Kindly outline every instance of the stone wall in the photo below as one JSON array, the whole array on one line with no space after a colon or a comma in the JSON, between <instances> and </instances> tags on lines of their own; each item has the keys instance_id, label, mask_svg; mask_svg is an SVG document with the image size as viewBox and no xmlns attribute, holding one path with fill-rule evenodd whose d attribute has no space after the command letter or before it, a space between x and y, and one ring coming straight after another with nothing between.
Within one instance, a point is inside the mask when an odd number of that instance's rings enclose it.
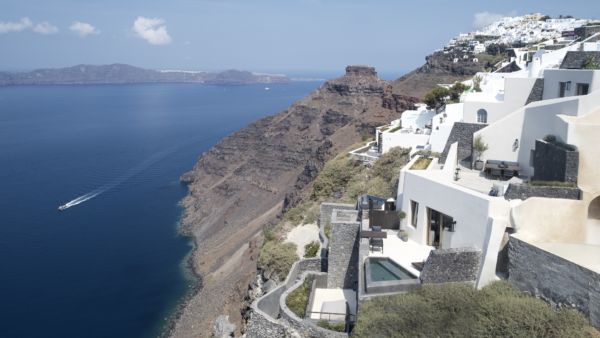
<instances>
[{"instance_id":1,"label":"stone wall","mask_svg":"<svg viewBox=\"0 0 600 338\"><path fill-rule=\"evenodd\" d=\"M322 203L320 206L320 210L319 225L324 226L330 223L332 215L333 209L348 210L356 210L356 204L330 203Z\"/></svg>"},{"instance_id":2,"label":"stone wall","mask_svg":"<svg viewBox=\"0 0 600 338\"><path fill-rule=\"evenodd\" d=\"M283 294L291 287L296 284L301 275L307 272L319 272L321 265L321 258L310 258L301 260L294 263L284 283L279 286L255 301L250 308L250 316L246 330L246 334L248 338L281 337L293 337L290 327L278 320L280 313L280 300Z\"/></svg>"},{"instance_id":3,"label":"stone wall","mask_svg":"<svg viewBox=\"0 0 600 338\"><path fill-rule=\"evenodd\" d=\"M329 224L331 220L332 214L334 209L345 210L356 210L356 204L328 203L322 203L320 206L320 213L318 221L319 228L319 235L321 242L321 251L320 255L322 259L322 264L321 271L328 272L328 256L329 240L325 234L325 226Z\"/></svg>"},{"instance_id":4,"label":"stone wall","mask_svg":"<svg viewBox=\"0 0 600 338\"><path fill-rule=\"evenodd\" d=\"M575 307L585 315L595 327L600 327L600 274L587 269L512 236L509 241L509 281L521 290L555 304Z\"/></svg>"},{"instance_id":5,"label":"stone wall","mask_svg":"<svg viewBox=\"0 0 600 338\"><path fill-rule=\"evenodd\" d=\"M424 265L420 275L420 279L423 284L430 283L472 282L475 283L479 274L482 258L482 254L481 250L474 248L452 248L450 249L441 249L431 251Z\"/></svg>"},{"instance_id":6,"label":"stone wall","mask_svg":"<svg viewBox=\"0 0 600 338\"><path fill-rule=\"evenodd\" d=\"M296 316L287 306L285 301L288 295L294 290L302 285L306 277L311 276L318 278L327 274L323 273L305 272L297 282L284 293L280 299L280 306L281 320L295 330L301 337L320 338L348 338L348 334L344 333L327 330L316 325L315 323L308 319L303 319Z\"/></svg>"},{"instance_id":7,"label":"stone wall","mask_svg":"<svg viewBox=\"0 0 600 338\"><path fill-rule=\"evenodd\" d=\"M335 223L331 222L332 232L328 260L328 275L327 288L345 288L352 289L356 288L357 278L358 251L360 222Z\"/></svg>"},{"instance_id":8,"label":"stone wall","mask_svg":"<svg viewBox=\"0 0 600 338\"><path fill-rule=\"evenodd\" d=\"M284 283L279 286L260 298L256 300L253 304L257 309L273 318L277 318L279 315L279 299L284 292L295 283L298 277L303 273L307 271L312 271L319 272L321 265L320 258L311 258L309 259L305 259L295 262L290 271Z\"/></svg>"},{"instance_id":9,"label":"stone wall","mask_svg":"<svg viewBox=\"0 0 600 338\"><path fill-rule=\"evenodd\" d=\"M292 335L288 333L288 328L277 321L270 318L266 315L257 311L255 309L251 309L247 327L245 333L247 338L254 338L277 337L291 337Z\"/></svg>"},{"instance_id":10,"label":"stone wall","mask_svg":"<svg viewBox=\"0 0 600 338\"><path fill-rule=\"evenodd\" d=\"M542 78L537 78L535 82L528 97L525 105L530 104L528 103L540 101L543 99L544 85L544 79Z\"/></svg>"},{"instance_id":11,"label":"stone wall","mask_svg":"<svg viewBox=\"0 0 600 338\"><path fill-rule=\"evenodd\" d=\"M582 69L589 58L592 58L595 62L600 63L600 51L568 51L566 55L561 64L560 69Z\"/></svg>"},{"instance_id":12,"label":"stone wall","mask_svg":"<svg viewBox=\"0 0 600 338\"><path fill-rule=\"evenodd\" d=\"M600 25L591 25L589 26L584 26L576 28L574 30L575 35L582 39L586 39L595 34L596 33L600 32Z\"/></svg>"},{"instance_id":13,"label":"stone wall","mask_svg":"<svg viewBox=\"0 0 600 338\"><path fill-rule=\"evenodd\" d=\"M458 142L458 162L467 167L471 168L472 156L472 152L473 134L479 130L487 126L486 124L455 122L453 126L444 149L440 157L439 163L445 163L450 147L453 143Z\"/></svg>"},{"instance_id":14,"label":"stone wall","mask_svg":"<svg viewBox=\"0 0 600 338\"><path fill-rule=\"evenodd\" d=\"M531 197L557 198L579 200L581 197L581 190L578 188L561 187L541 186L532 186L528 184L520 184L510 183L504 195L505 200L509 200L518 199L525 200Z\"/></svg>"},{"instance_id":15,"label":"stone wall","mask_svg":"<svg viewBox=\"0 0 600 338\"><path fill-rule=\"evenodd\" d=\"M533 180L548 181L577 182L579 161L579 153L576 151L569 151L557 145L541 140L536 140L534 156L534 175Z\"/></svg>"}]
</instances>

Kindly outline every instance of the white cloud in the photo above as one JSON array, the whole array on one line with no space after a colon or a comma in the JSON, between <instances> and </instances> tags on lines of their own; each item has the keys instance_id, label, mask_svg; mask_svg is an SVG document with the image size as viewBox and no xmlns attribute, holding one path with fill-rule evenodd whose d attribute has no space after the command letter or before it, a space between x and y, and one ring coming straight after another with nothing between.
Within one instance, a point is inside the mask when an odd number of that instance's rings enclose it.
<instances>
[{"instance_id":1,"label":"white cloud","mask_svg":"<svg viewBox=\"0 0 600 338\"><path fill-rule=\"evenodd\" d=\"M33 26L32 30L37 33L46 35L53 34L57 33L59 31L58 27L55 26L47 22L42 22Z\"/></svg>"},{"instance_id":2,"label":"white cloud","mask_svg":"<svg viewBox=\"0 0 600 338\"><path fill-rule=\"evenodd\" d=\"M167 28L163 19L157 18L152 18L138 17L135 21L132 29L137 35L139 37L154 45L163 45L171 43L171 39L172 40L167 31Z\"/></svg>"},{"instance_id":3,"label":"white cloud","mask_svg":"<svg viewBox=\"0 0 600 338\"><path fill-rule=\"evenodd\" d=\"M8 33L13 32L20 32L27 29L31 28L33 24L31 20L29 18L25 17L20 20L21 21L15 22L0 22L0 34Z\"/></svg>"},{"instance_id":4,"label":"white cloud","mask_svg":"<svg viewBox=\"0 0 600 338\"><path fill-rule=\"evenodd\" d=\"M88 23L77 21L76 21L72 23L72 25L68 28L72 31L78 35L82 37L93 34L100 34L100 31L97 29L92 25Z\"/></svg>"},{"instance_id":5,"label":"white cloud","mask_svg":"<svg viewBox=\"0 0 600 338\"><path fill-rule=\"evenodd\" d=\"M475 29L480 29L485 27L505 17L506 15L501 14L497 13L493 13L485 11L486 12L480 12L475 14L474 16L474 20L473 25Z\"/></svg>"}]
</instances>

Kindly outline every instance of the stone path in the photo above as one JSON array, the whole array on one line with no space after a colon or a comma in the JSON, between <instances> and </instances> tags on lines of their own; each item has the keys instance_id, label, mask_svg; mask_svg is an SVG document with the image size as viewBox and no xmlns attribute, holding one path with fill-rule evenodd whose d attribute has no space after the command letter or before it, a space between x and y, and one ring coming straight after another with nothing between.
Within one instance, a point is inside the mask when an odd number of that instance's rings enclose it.
<instances>
[{"instance_id":1,"label":"stone path","mask_svg":"<svg viewBox=\"0 0 600 338\"><path fill-rule=\"evenodd\" d=\"M297 253L301 259L304 257L304 246L309 243L313 241L319 241L319 237L318 235L319 231L319 227L315 224L306 224L304 225L298 225L288 233L286 238L286 242L291 242L297 244Z\"/></svg>"}]
</instances>

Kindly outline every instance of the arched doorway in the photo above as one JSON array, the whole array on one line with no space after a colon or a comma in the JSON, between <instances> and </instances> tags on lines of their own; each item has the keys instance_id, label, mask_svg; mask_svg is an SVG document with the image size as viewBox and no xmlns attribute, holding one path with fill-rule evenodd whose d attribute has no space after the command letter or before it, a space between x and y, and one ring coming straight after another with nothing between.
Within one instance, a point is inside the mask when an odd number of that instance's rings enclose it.
<instances>
[{"instance_id":1,"label":"arched doorway","mask_svg":"<svg viewBox=\"0 0 600 338\"><path fill-rule=\"evenodd\" d=\"M587 223L588 227L587 232L587 241L589 244L600 245L600 196L598 196L592 200L588 208L588 217Z\"/></svg>"},{"instance_id":2,"label":"arched doorway","mask_svg":"<svg viewBox=\"0 0 600 338\"><path fill-rule=\"evenodd\" d=\"M477 122L480 123L487 123L487 115L488 115L486 110L484 109L479 109L477 112Z\"/></svg>"}]
</instances>

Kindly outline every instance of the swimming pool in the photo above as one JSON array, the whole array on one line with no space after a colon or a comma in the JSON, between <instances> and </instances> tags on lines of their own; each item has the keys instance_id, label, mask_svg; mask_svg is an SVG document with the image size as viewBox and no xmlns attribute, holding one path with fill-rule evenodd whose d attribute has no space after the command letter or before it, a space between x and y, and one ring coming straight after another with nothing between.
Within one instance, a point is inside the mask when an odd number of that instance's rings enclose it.
<instances>
[{"instance_id":1,"label":"swimming pool","mask_svg":"<svg viewBox=\"0 0 600 338\"><path fill-rule=\"evenodd\" d=\"M374 257L369 259L371 267L370 271L371 280L375 282L383 281L396 280L413 279L418 278L412 274L408 271L390 259L385 257Z\"/></svg>"},{"instance_id":2,"label":"swimming pool","mask_svg":"<svg viewBox=\"0 0 600 338\"><path fill-rule=\"evenodd\" d=\"M418 287L420 284L419 278L389 258L385 257L370 257L365 260L364 265L365 289L366 293L379 293L400 292L404 292L412 290Z\"/></svg>"}]
</instances>

